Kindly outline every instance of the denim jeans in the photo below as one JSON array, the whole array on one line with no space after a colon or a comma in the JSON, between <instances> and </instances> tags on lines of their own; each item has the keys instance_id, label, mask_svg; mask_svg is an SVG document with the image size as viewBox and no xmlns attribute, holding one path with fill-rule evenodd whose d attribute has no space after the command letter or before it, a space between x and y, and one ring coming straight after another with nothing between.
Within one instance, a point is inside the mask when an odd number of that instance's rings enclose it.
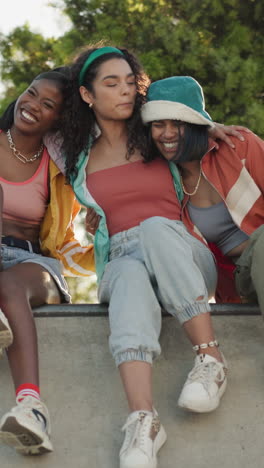
<instances>
[{"instance_id":1,"label":"denim jeans","mask_svg":"<svg viewBox=\"0 0 264 468\"><path fill-rule=\"evenodd\" d=\"M241 256L237 259L236 263L235 278L237 291L241 296L246 298L250 302L258 302L262 313L264 317L264 237L264 225L262 225L250 236L248 244Z\"/></svg>"},{"instance_id":2,"label":"denim jeans","mask_svg":"<svg viewBox=\"0 0 264 468\"><path fill-rule=\"evenodd\" d=\"M133 360L139 360L150 362L160 353L159 337L161 328L161 307L177 318L181 324L202 313L210 311L208 300L214 294L217 280L217 272L213 256L210 250L198 240L189 234L183 224L179 221L173 221L160 217L155 217L144 220L140 225L115 235L110 239L110 258L99 286L99 298L101 302L108 302L111 334L109 339L110 349L118 366L122 362Z\"/></svg>"},{"instance_id":3,"label":"denim jeans","mask_svg":"<svg viewBox=\"0 0 264 468\"><path fill-rule=\"evenodd\" d=\"M32 253L23 249L19 248L2 245L1 248L1 255L3 271L4 270L8 269L20 263L34 263L38 264L46 270L47 270L55 282L59 290L61 295L62 301L67 303L71 301L71 297L69 293L67 284L62 274L62 266L59 260L50 257L44 256L40 254Z\"/></svg>"}]
</instances>

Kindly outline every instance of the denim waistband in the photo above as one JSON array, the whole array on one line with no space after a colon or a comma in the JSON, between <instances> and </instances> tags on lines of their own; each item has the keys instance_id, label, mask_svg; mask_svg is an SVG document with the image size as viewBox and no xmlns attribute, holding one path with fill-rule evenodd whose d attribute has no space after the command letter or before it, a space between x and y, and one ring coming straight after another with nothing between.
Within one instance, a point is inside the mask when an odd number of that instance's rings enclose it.
<instances>
[{"instance_id":1,"label":"denim waistband","mask_svg":"<svg viewBox=\"0 0 264 468\"><path fill-rule=\"evenodd\" d=\"M110 239L110 248L114 248L117 244L138 238L139 237L140 225L131 228L127 230L119 232L119 233L113 235ZM181 226L184 231L188 232L182 221L178 220L168 220L171 222L176 224L177 225ZM156 218L157 219L163 217L156 217L148 218L148 220L153 220L154 223Z\"/></svg>"},{"instance_id":2,"label":"denim waistband","mask_svg":"<svg viewBox=\"0 0 264 468\"><path fill-rule=\"evenodd\" d=\"M115 246L115 245L134 239L138 238L140 226L136 226L134 227L129 229L125 231L123 231L113 235L110 239L110 248L116 247Z\"/></svg>"}]
</instances>

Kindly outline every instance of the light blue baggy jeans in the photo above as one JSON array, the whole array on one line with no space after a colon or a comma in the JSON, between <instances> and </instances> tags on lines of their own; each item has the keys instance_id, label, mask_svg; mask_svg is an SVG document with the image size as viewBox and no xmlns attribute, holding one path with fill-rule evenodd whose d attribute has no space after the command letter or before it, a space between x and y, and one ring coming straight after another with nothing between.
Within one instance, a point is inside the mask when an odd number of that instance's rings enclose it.
<instances>
[{"instance_id":1,"label":"light blue baggy jeans","mask_svg":"<svg viewBox=\"0 0 264 468\"><path fill-rule=\"evenodd\" d=\"M211 310L207 300L214 295L217 281L217 273L214 258L211 252L204 244L188 233L182 222L169 220L162 217L153 217L144 221L138 226L112 236L110 242L110 260L106 268L99 286L99 301L109 303L110 335L109 341L110 349L117 365L127 361L136 360L145 361L151 363L154 358L160 354L159 338L161 327L161 307L178 319L181 324L200 314Z\"/></svg>"}]
</instances>

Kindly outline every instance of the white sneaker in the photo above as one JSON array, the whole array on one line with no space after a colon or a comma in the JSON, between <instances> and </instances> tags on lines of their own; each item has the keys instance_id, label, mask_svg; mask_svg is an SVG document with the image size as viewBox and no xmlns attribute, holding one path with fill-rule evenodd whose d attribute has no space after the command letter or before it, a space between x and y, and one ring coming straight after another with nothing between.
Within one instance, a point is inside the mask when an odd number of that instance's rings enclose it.
<instances>
[{"instance_id":1,"label":"white sneaker","mask_svg":"<svg viewBox=\"0 0 264 468\"><path fill-rule=\"evenodd\" d=\"M46 452L51 452L53 449L50 439L50 421L48 411L45 405L37 399L27 395L21 402L17 402L17 406L11 409L11 411L2 417L0 424L0 440L8 445L13 447L20 453L26 455L33 455L42 454Z\"/></svg>"},{"instance_id":2,"label":"white sneaker","mask_svg":"<svg viewBox=\"0 0 264 468\"><path fill-rule=\"evenodd\" d=\"M194 366L188 376L181 393L178 401L178 405L183 408L191 411L200 413L213 411L215 409L219 406L220 400L226 388L227 382L226 374L227 372L227 364L223 356L223 363L218 361L213 357L207 354L201 354L196 357Z\"/></svg>"},{"instance_id":3,"label":"white sneaker","mask_svg":"<svg viewBox=\"0 0 264 468\"><path fill-rule=\"evenodd\" d=\"M153 412L141 411L132 412L128 417L126 422L122 429L125 433L125 438L120 453L120 468L157 468L157 454L162 445L165 443L167 437L165 431L158 418L158 413L154 410Z\"/></svg>"},{"instance_id":4,"label":"white sneaker","mask_svg":"<svg viewBox=\"0 0 264 468\"><path fill-rule=\"evenodd\" d=\"M9 347L12 344L13 340L13 334L8 321L1 309L0 310L0 357L2 349Z\"/></svg>"}]
</instances>

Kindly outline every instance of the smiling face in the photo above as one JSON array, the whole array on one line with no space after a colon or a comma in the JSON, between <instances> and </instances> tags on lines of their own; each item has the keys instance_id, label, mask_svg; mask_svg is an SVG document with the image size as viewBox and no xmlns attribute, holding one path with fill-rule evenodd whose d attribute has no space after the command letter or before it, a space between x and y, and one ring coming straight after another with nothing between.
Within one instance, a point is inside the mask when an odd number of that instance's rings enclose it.
<instances>
[{"instance_id":1,"label":"smiling face","mask_svg":"<svg viewBox=\"0 0 264 468\"><path fill-rule=\"evenodd\" d=\"M99 122L102 120L126 120L130 118L133 112L137 90L136 89L136 82L134 74L130 66L126 60L122 59L112 58L101 64L99 68L95 79L92 84L93 92L88 91L84 86L81 86L80 91L83 100L89 104L91 104L97 120Z\"/></svg>"},{"instance_id":2,"label":"smiling face","mask_svg":"<svg viewBox=\"0 0 264 468\"><path fill-rule=\"evenodd\" d=\"M34 80L22 95L17 100L14 111L14 126L21 132L27 134L43 136L47 131L51 130L56 122L59 118L62 109L63 99L62 93L54 80L40 79L38 80Z\"/></svg>"},{"instance_id":3,"label":"smiling face","mask_svg":"<svg viewBox=\"0 0 264 468\"><path fill-rule=\"evenodd\" d=\"M184 134L184 128L183 124L177 121L168 119L166 120L155 121L151 123L151 135L154 142L160 152L166 160L171 160L175 159L177 152L180 139L182 139Z\"/></svg>"}]
</instances>

